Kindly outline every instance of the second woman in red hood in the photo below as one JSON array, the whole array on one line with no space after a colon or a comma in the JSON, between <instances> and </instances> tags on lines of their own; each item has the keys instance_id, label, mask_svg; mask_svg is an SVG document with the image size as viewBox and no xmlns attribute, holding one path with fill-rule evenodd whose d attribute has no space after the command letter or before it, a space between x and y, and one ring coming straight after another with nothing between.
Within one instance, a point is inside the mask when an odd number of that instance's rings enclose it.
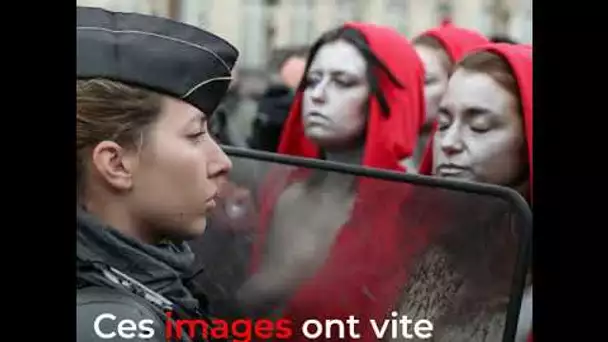
<instances>
[{"instance_id":1,"label":"second woman in red hood","mask_svg":"<svg viewBox=\"0 0 608 342\"><path fill-rule=\"evenodd\" d=\"M468 182L492 184L515 189L531 204L532 198L532 137L533 110L532 105L532 51L531 47L503 44L489 44L473 51L458 62L439 107L437 131L434 136L433 173L437 177ZM490 226L478 225L454 230L442 235L433 246L420 257L404 292L403 303L399 310L415 317L423 317L435 322L434 337L436 341L471 341L488 342L501 340L505 326L506 310L511 289L512 274L519 241L512 229L494 229ZM531 288L529 285L521 311L517 341L524 341L531 328ZM484 242L481 248L457 248L458 236L466 236L468 240ZM475 219L484 222L477 217L493 213L478 211Z\"/></svg>"},{"instance_id":2,"label":"second woman in red hood","mask_svg":"<svg viewBox=\"0 0 608 342\"><path fill-rule=\"evenodd\" d=\"M475 31L456 26L450 23L445 23L438 27L427 30L413 40L413 44L423 63L425 70L425 83L424 87L426 106L425 120L422 126L416 151L412 160L414 168L419 169L419 173L426 174L430 173L432 155L424 155L425 151L431 152L425 147L429 142L429 137L433 135L434 125L437 117L439 104L445 92L454 64L462 58L468 52L477 47L490 43L482 34Z\"/></svg>"}]
</instances>

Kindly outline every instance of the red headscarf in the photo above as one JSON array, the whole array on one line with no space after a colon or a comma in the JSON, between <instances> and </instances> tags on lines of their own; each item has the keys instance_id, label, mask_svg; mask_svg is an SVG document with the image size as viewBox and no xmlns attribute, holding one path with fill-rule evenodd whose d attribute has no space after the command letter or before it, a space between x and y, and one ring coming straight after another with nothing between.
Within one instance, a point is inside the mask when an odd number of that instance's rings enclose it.
<instances>
[{"instance_id":1,"label":"red headscarf","mask_svg":"<svg viewBox=\"0 0 608 342\"><path fill-rule=\"evenodd\" d=\"M393 170L404 170L398 162L412 155L418 136L418 131L424 119L424 96L423 92L424 72L421 61L410 43L396 31L391 28L364 23L351 23L344 24L344 28L351 28L360 32L366 39L370 48L379 60L383 62L404 87L398 88L383 72L376 70L375 74L379 81L379 87L385 97L390 108L390 114L387 118L382 115L380 106L375 96L370 96L369 117L362 164L365 166ZM280 153L310 158L319 158L319 148L305 136L301 117L303 92L301 88L296 94L290 113L284 126L278 151Z\"/></svg>"},{"instance_id":2,"label":"red headscarf","mask_svg":"<svg viewBox=\"0 0 608 342\"><path fill-rule=\"evenodd\" d=\"M430 29L422 33L419 37L426 36L434 38L443 46L452 63L456 63L470 51L478 47L488 44L489 40L481 34L475 31L455 26L449 22L445 22L441 26ZM419 170L420 174L430 174L432 170L432 139L429 139Z\"/></svg>"},{"instance_id":3,"label":"red headscarf","mask_svg":"<svg viewBox=\"0 0 608 342\"><path fill-rule=\"evenodd\" d=\"M444 23L443 25L428 30L422 33L420 36L428 36L436 39L441 44L452 61L454 63L462 58L468 52L478 47L489 43L489 40L481 34L475 31L456 26L450 23Z\"/></svg>"},{"instance_id":4,"label":"red headscarf","mask_svg":"<svg viewBox=\"0 0 608 342\"><path fill-rule=\"evenodd\" d=\"M398 218L407 191L396 189L394 183L363 178L358 180L356 200L349 220L341 228L334 241L329 257L313 276L299 287L286 304L284 315L293 320L298 330L305 319L348 319L348 315L356 315L361 321L359 333L364 341L376 341L369 320L373 318L381 322L386 318L387 311L397 303L401 287L406 281L405 263L425 244L426 234L409 233L406 240L403 225ZM376 72L380 89L390 107L390 114L387 118L382 115L380 105L375 97L370 96L368 125L363 158L363 166L395 170L404 170L399 161L412 155L424 114L424 100L423 89L424 73L422 64L417 54L408 41L393 29L370 24L348 23L344 27L356 29L365 37L370 48L379 60L383 62L404 87L399 89L381 70ZM260 225L257 240L254 244L252 261L254 272L260 265L262 251L278 197L290 184L308 178L309 172L288 171L288 175L271 173L269 181L262 189L260 201ZM319 150L304 134L301 116L302 90L298 90L282 136L279 152L302 157L319 158Z\"/></svg>"},{"instance_id":5,"label":"red headscarf","mask_svg":"<svg viewBox=\"0 0 608 342\"><path fill-rule=\"evenodd\" d=\"M514 45L501 43L499 44L487 44L470 52L473 53L484 51L492 52L502 57L507 61L511 68L518 85L521 104L523 112L524 131L526 139L528 152L530 192L530 197L532 197L532 190L533 168L532 158L533 142L533 114L532 91L532 47L529 45ZM428 163L432 165L432 144L428 144L426 156L431 159ZM431 168L430 166L428 170L430 174Z\"/></svg>"}]
</instances>

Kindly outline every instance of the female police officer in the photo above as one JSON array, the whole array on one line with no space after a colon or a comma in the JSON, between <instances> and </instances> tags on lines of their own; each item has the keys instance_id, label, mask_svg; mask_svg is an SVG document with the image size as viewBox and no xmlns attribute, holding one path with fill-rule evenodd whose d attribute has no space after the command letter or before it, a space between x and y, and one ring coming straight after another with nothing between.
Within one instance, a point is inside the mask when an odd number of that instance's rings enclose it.
<instances>
[{"instance_id":1,"label":"female police officer","mask_svg":"<svg viewBox=\"0 0 608 342\"><path fill-rule=\"evenodd\" d=\"M185 280L193 255L184 241L203 233L207 216L215 204L214 199L232 163L207 133L206 121L226 92L238 53L234 47L219 37L194 27L165 19L136 14L116 13L94 8L77 8L77 191L78 197L77 220L78 340L165 340L166 313L170 311L173 318L202 318L204 311Z\"/></svg>"}]
</instances>

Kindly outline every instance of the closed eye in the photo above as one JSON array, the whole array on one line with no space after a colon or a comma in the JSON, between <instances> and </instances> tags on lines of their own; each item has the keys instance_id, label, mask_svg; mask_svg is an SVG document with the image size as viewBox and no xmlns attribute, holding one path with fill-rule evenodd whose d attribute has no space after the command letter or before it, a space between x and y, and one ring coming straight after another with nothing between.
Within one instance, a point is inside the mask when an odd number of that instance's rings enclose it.
<instances>
[{"instance_id":1,"label":"closed eye","mask_svg":"<svg viewBox=\"0 0 608 342\"><path fill-rule=\"evenodd\" d=\"M336 83L337 84L342 87L350 87L355 85L359 83L359 78L355 75L349 72L343 71L334 71L329 74L333 77L332 78Z\"/></svg>"},{"instance_id":2,"label":"closed eye","mask_svg":"<svg viewBox=\"0 0 608 342\"><path fill-rule=\"evenodd\" d=\"M452 117L448 110L444 107L440 107L438 111L437 121L438 123L438 129L441 131L446 129L451 125L452 121Z\"/></svg>"},{"instance_id":3,"label":"closed eye","mask_svg":"<svg viewBox=\"0 0 608 342\"><path fill-rule=\"evenodd\" d=\"M470 129L474 132L479 133L483 133L488 132L491 128L489 123L487 122L477 121L479 122L476 122L474 121L470 123Z\"/></svg>"},{"instance_id":4,"label":"closed eye","mask_svg":"<svg viewBox=\"0 0 608 342\"><path fill-rule=\"evenodd\" d=\"M316 71L315 73L311 73L306 76L305 79L305 86L312 86L317 84L321 79L321 75L319 75Z\"/></svg>"},{"instance_id":5,"label":"closed eye","mask_svg":"<svg viewBox=\"0 0 608 342\"><path fill-rule=\"evenodd\" d=\"M492 113L488 110L484 108L478 107L471 107L466 110L466 114L469 124L470 129L474 132L479 133L483 133L488 132L491 128L491 117Z\"/></svg>"},{"instance_id":6,"label":"closed eye","mask_svg":"<svg viewBox=\"0 0 608 342\"><path fill-rule=\"evenodd\" d=\"M335 81L338 86L346 88L351 87L357 85L358 82L355 80L343 78L336 78Z\"/></svg>"}]
</instances>

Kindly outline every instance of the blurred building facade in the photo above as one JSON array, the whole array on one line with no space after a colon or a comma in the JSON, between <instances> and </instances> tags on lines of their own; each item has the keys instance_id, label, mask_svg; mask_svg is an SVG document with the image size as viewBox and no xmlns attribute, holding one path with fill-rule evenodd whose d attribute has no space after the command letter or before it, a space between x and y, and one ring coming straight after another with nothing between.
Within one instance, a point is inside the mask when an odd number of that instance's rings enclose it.
<instances>
[{"instance_id":1,"label":"blurred building facade","mask_svg":"<svg viewBox=\"0 0 608 342\"><path fill-rule=\"evenodd\" d=\"M232 42L241 52L240 67L247 69L264 69L273 49L282 47L312 43L321 33L346 21L353 20L378 23L392 26L409 38L413 38L422 31L437 25L445 18L450 18L454 24L478 30L487 35L505 34L523 43L532 43L532 0L77 0L78 5L96 6L115 10L153 14L171 18L208 29Z\"/></svg>"}]
</instances>

